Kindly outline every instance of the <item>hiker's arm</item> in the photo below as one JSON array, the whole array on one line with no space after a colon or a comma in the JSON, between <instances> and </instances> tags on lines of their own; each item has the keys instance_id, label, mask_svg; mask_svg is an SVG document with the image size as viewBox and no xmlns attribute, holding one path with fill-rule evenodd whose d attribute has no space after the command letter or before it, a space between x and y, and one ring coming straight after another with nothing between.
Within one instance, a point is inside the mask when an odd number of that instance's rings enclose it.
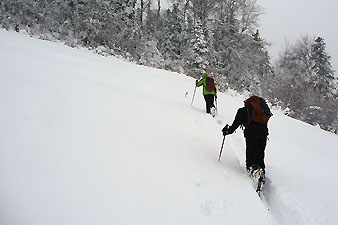
<instances>
[{"instance_id":1,"label":"hiker's arm","mask_svg":"<svg viewBox=\"0 0 338 225\"><path fill-rule=\"evenodd\" d=\"M204 79L202 78L201 80L196 83L197 88L198 87L203 85L203 83Z\"/></svg>"},{"instance_id":2,"label":"hiker's arm","mask_svg":"<svg viewBox=\"0 0 338 225\"><path fill-rule=\"evenodd\" d=\"M229 128L229 134L232 134L240 125L244 124L246 114L246 110L244 107L239 109L238 110L236 114L235 118L232 124Z\"/></svg>"}]
</instances>

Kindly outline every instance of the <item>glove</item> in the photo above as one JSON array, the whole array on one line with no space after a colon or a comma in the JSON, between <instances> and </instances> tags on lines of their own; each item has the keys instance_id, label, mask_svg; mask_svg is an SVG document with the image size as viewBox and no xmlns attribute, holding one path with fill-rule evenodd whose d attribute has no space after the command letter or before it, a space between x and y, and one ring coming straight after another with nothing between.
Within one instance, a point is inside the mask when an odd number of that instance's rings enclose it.
<instances>
[{"instance_id":1,"label":"glove","mask_svg":"<svg viewBox=\"0 0 338 225\"><path fill-rule=\"evenodd\" d=\"M229 134L230 134L229 127L228 123L222 130L223 135L225 136Z\"/></svg>"}]
</instances>

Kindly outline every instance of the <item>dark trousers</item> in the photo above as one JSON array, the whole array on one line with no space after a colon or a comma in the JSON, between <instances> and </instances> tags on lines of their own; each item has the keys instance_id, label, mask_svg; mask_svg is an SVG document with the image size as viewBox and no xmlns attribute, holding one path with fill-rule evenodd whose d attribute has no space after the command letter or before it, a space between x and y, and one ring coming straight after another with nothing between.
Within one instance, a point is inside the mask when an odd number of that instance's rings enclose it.
<instances>
[{"instance_id":1,"label":"dark trousers","mask_svg":"<svg viewBox=\"0 0 338 225\"><path fill-rule=\"evenodd\" d=\"M204 95L204 97L206 104L206 112L209 113L212 111L210 109L213 107L214 107L214 95L212 94L206 94L208 95Z\"/></svg>"},{"instance_id":2,"label":"dark trousers","mask_svg":"<svg viewBox=\"0 0 338 225\"><path fill-rule=\"evenodd\" d=\"M265 136L253 136L249 137L246 137L246 165L248 169L250 166L259 167L265 170L264 155L265 157L264 152L265 150L267 137Z\"/></svg>"}]
</instances>

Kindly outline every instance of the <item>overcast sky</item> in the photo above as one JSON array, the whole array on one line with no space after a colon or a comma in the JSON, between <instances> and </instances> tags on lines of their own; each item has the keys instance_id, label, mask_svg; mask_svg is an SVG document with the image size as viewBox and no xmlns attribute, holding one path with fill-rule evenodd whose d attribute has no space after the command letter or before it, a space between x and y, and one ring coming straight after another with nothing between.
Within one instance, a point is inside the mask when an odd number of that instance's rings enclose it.
<instances>
[{"instance_id":1,"label":"overcast sky","mask_svg":"<svg viewBox=\"0 0 338 225\"><path fill-rule=\"evenodd\" d=\"M294 43L301 38L302 35L317 36L321 36L326 43L326 50L331 57L331 63L336 73L336 77L338 74L338 0L257 0L258 5L261 5L265 10L265 14L260 16L260 29L261 35L264 39L273 44L270 48L270 54L274 60L285 44L285 40L291 43Z\"/></svg>"}]
</instances>

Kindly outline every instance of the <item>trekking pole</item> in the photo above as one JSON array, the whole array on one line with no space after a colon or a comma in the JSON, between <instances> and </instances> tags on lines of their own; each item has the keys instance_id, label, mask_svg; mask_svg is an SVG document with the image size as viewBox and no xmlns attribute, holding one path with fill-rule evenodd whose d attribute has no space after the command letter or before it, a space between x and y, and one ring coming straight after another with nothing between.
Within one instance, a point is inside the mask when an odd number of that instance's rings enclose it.
<instances>
[{"instance_id":1,"label":"trekking pole","mask_svg":"<svg viewBox=\"0 0 338 225\"><path fill-rule=\"evenodd\" d=\"M225 135L222 142L222 144L221 149L219 155L218 161L220 161L221 156L222 152L225 139Z\"/></svg>"},{"instance_id":2,"label":"trekking pole","mask_svg":"<svg viewBox=\"0 0 338 225\"><path fill-rule=\"evenodd\" d=\"M218 110L217 101L217 97L215 100L216 106L216 111L218 115Z\"/></svg>"},{"instance_id":3,"label":"trekking pole","mask_svg":"<svg viewBox=\"0 0 338 225\"><path fill-rule=\"evenodd\" d=\"M194 92L191 104L192 106L193 103L196 90L196 87L198 86L195 86Z\"/></svg>"}]
</instances>

